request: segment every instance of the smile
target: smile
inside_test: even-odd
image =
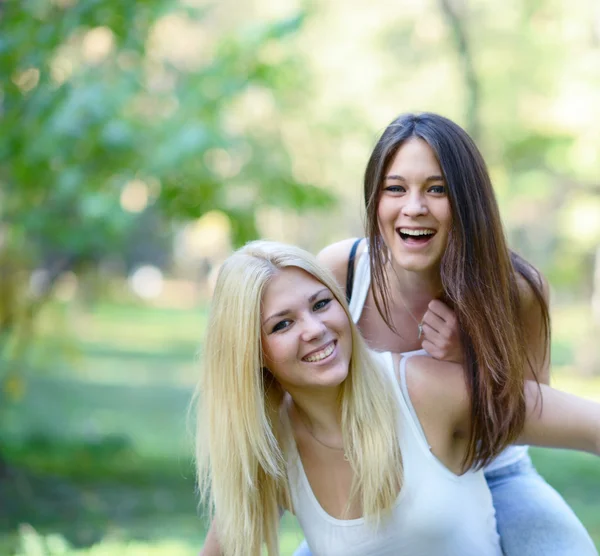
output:
[[[328,357],[335,351],[336,341],[332,341],[323,348],[306,356],[301,359],[307,362],[313,363],[321,361]]]
[[[402,227],[396,229],[397,232],[402,240],[410,244],[424,244],[434,237],[436,230],[429,228],[406,228]]]

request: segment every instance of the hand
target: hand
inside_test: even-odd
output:
[[[440,360],[456,362],[462,364],[463,360],[463,351],[460,339],[458,321],[453,311],[445,304],[441,300],[434,299],[429,303],[428,308],[422,320],[422,327],[423,331],[422,340],[422,347],[433,357]]]

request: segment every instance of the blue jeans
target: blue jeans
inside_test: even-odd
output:
[[[485,474],[492,495],[503,552],[507,556],[599,556],[589,535],[574,513],[554,488],[549,485],[537,472],[528,456],[519,462]],[[312,556],[309,547],[304,540],[293,556]]]
[[[547,483],[536,471],[528,455],[519,462],[485,474],[492,496],[496,514],[498,531],[501,538],[502,548],[506,556],[599,556],[591,538],[572,510],[556,490]]]

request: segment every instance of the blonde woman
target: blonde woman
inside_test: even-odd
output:
[[[209,499],[215,515],[202,552],[203,556],[257,556],[265,544],[269,555],[278,555],[278,523],[282,510],[294,511],[314,555],[403,555],[501,555],[490,492],[477,462],[468,459],[470,403],[462,366],[414,354],[403,357],[389,353],[374,354],[368,350],[353,323],[335,279],[309,254],[297,248],[270,242],[253,242],[229,257],[219,272],[208,328],[198,408],[197,457],[200,492]],[[600,405],[528,382],[524,394],[528,409],[523,430],[513,430],[506,440],[584,450],[600,454]]]

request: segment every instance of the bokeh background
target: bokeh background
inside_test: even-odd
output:
[[[193,555],[200,549],[206,529],[195,496],[187,409],[196,379],[212,281],[220,262],[236,246],[257,236],[293,242],[315,252],[331,241],[362,234],[361,175],[378,134],[399,112],[432,110],[456,120],[475,137],[489,164],[511,245],[545,272],[552,286],[554,385],[600,401],[600,153],[600,4],[595,0],[420,0],[374,1],[224,0],[211,4],[199,1],[17,0],[0,4],[0,554]],[[600,545],[600,463],[590,456],[553,450],[534,450],[537,467],[565,496]],[[284,518],[281,554],[290,554],[302,538],[292,519]]]

